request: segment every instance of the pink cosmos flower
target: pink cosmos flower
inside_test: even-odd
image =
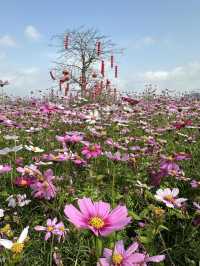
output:
[[[63,222],[61,222],[57,223],[57,218],[52,219],[54,220],[48,219],[47,220],[47,226],[39,226],[39,225],[34,228],[37,231],[45,231],[46,233],[45,237],[45,241],[46,241],[53,235],[57,235],[58,237],[58,241],[60,241],[62,236],[64,239],[65,233],[66,235],[66,230],[64,226]]]
[[[129,160],[129,155],[127,154],[123,154],[123,155],[118,151],[113,154],[110,152],[105,152],[106,158],[107,156],[110,160],[117,161],[125,161]]]
[[[98,261],[97,266],[124,266],[139,265],[144,261],[145,257],[145,255],[141,253],[136,253],[136,251],[138,248],[138,243],[133,243],[126,251],[122,240],[121,240],[115,243],[114,251],[113,251],[110,249],[105,248],[103,254],[103,258],[100,258],[99,263]]]
[[[200,181],[194,180],[193,179],[190,183],[192,188],[200,188]]]
[[[48,161],[53,161],[57,162],[68,161],[70,157],[68,153],[64,152],[66,153],[59,153],[58,155],[50,154],[52,153],[48,154],[44,154],[42,158],[43,160]]]
[[[30,186],[33,191],[33,194],[35,198],[40,198],[38,199],[44,198],[48,200],[55,197],[57,192],[56,188],[53,183],[54,178],[56,178],[53,175],[53,171],[50,169],[48,169],[48,170],[44,172],[43,180],[37,180]]]
[[[75,165],[80,166],[86,165],[87,162],[83,159],[77,154],[73,154],[70,159],[71,159],[72,163],[73,161]]]
[[[165,188],[167,189],[160,189],[156,191],[156,193],[155,198],[159,201],[161,201],[167,205],[165,206],[172,208],[176,207],[180,208],[181,207],[183,202],[187,201],[187,199],[185,198],[177,198],[178,193],[179,195],[179,189],[177,188],[173,188],[172,190],[169,188]]]
[[[88,159],[95,158],[101,155],[102,153],[101,146],[97,144],[93,144],[95,145],[85,146],[82,148],[82,154]]]
[[[128,215],[127,207],[118,205],[114,210],[110,210],[110,204],[102,201],[96,202],[92,202],[91,198],[84,198],[78,200],[78,204],[80,211],[71,204],[65,206],[64,212],[69,221],[75,225],[79,229],[90,229],[96,236],[100,235],[102,236],[106,236],[110,234],[115,231],[123,229],[126,225],[130,223],[131,219]]]
[[[183,152],[179,152],[181,153],[176,153],[171,156],[169,156],[161,155],[161,158],[160,169],[163,170],[167,171],[168,173],[173,172],[178,172],[180,171],[180,167],[179,166],[176,162],[176,161],[187,160],[191,159],[191,157],[190,155]]]
[[[30,187],[30,185],[34,183],[34,180],[32,178],[24,176],[20,176],[22,177],[17,177],[14,182],[15,184],[16,185],[22,187]]]
[[[138,264],[134,264],[134,266],[145,266],[149,265],[146,263],[150,262],[153,262],[158,263],[164,260],[165,259],[165,255],[158,255],[150,257],[148,254],[146,254],[144,260],[143,259],[142,263]]]
[[[0,174],[3,174],[11,171],[12,170],[11,166],[7,165],[0,165]]]

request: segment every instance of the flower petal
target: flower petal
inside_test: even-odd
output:
[[[26,239],[28,234],[29,226],[27,226],[27,228],[26,226],[20,235],[17,241],[19,243],[23,243],[25,239]]]

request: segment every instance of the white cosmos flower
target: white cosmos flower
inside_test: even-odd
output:
[[[29,226],[28,226],[24,228],[16,242],[11,241],[7,239],[0,239],[0,245],[7,249],[11,250],[13,253],[18,254],[16,253],[21,253],[23,250],[24,246],[24,242],[28,235]]]
[[[96,124],[94,123],[98,120],[100,120],[100,115],[99,111],[95,109],[95,110],[90,111],[88,115],[86,117],[87,120],[86,121],[87,123],[92,124]]]
[[[4,217],[4,210],[2,209],[0,209],[0,218]]]
[[[165,206],[172,208],[176,207],[180,208],[183,202],[187,201],[187,199],[185,198],[177,198],[177,197],[179,193],[179,189],[177,188],[173,188],[172,190],[169,188],[165,188],[167,189],[158,189],[156,192],[155,198],[159,201],[161,201],[167,205]]]
[[[38,147],[35,147],[31,145],[29,146],[25,145],[24,147],[26,148],[24,149],[37,153],[43,152],[44,150]]]

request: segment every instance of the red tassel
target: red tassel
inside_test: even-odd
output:
[[[63,75],[69,75],[69,71],[67,70],[63,70],[62,74],[63,72]]]
[[[106,89],[108,89],[111,83],[107,78],[106,85]]]
[[[56,80],[55,76],[54,76],[52,71],[50,71],[50,75],[53,80]]]
[[[69,40],[68,36],[65,36],[64,41],[64,48],[67,49],[68,49]]]
[[[96,52],[97,50],[97,55],[100,56],[101,50],[101,42],[99,40],[96,44],[96,50],[97,48]]]
[[[111,68],[113,68],[114,64],[114,57],[115,56],[111,55]]]
[[[101,71],[100,71],[103,77],[104,77],[105,71],[105,67],[103,59],[101,62]]]
[[[64,75],[60,80],[60,83],[63,83],[70,80],[70,77],[68,75]]]
[[[118,66],[116,64],[115,69],[115,78],[119,77],[118,76]]]

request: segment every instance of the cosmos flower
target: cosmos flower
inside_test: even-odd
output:
[[[27,146],[29,145],[25,145],[24,148],[29,151],[36,152],[34,153],[39,153],[44,152],[44,150],[38,147],[35,147],[31,145]]]
[[[53,171],[50,169],[49,169],[44,172],[44,174],[41,180],[37,180],[30,186],[33,191],[32,193],[36,199],[37,198],[41,199],[43,198],[49,200],[52,198],[54,198],[56,195],[57,190],[53,183],[53,181],[55,178],[53,175]]]
[[[0,239],[0,245],[7,249],[12,251],[15,254],[19,254],[23,251],[24,247],[24,242],[26,239],[28,234],[29,226],[27,226],[27,228],[26,226],[20,235],[16,242],[13,242],[7,239]]]
[[[149,262],[152,262],[157,263],[161,262],[165,259],[165,255],[162,255],[150,256],[147,254],[146,253],[144,260],[139,264],[134,264],[134,266],[147,266]]]
[[[128,224],[130,223],[131,219],[128,215],[127,207],[118,205],[114,210],[110,210],[110,204],[102,201],[96,202],[92,202],[91,198],[84,198],[78,200],[78,204],[80,211],[71,204],[65,206],[64,212],[69,221],[75,225],[79,229],[89,229],[97,236],[99,235],[106,236],[110,234],[115,231],[118,231],[124,228]]]
[[[111,160],[114,161],[123,161],[121,162],[125,161],[124,162],[129,160],[129,155],[127,154],[123,154],[123,155],[118,151],[119,152],[115,152],[113,155],[111,152],[106,152],[104,153],[106,156],[107,157]]]
[[[100,258],[99,263],[98,261],[97,266],[124,266],[139,265],[144,261],[145,257],[145,255],[141,253],[136,252],[136,249],[137,251],[139,245],[136,242],[129,246],[127,250],[125,250],[123,241],[121,240],[119,241],[117,241],[114,248],[114,251],[110,249],[106,248],[104,249],[103,254],[103,258]]]
[[[178,193],[179,195],[179,189],[177,188],[173,188],[172,190],[169,188],[165,188],[167,189],[160,189],[156,191],[156,193],[155,197],[158,201],[162,201],[167,207],[174,208],[176,207],[179,208],[181,207],[183,202],[187,201],[187,199],[185,198],[177,198]]]
[[[93,144],[95,145],[85,146],[83,147],[81,153],[82,151],[82,153],[86,158],[87,159],[95,158],[101,155],[102,153],[101,146],[97,144]]]
[[[6,201],[8,201],[8,207],[10,207],[15,208],[16,206],[23,207],[26,205],[27,205],[32,201],[28,199],[27,198],[26,194],[18,194],[15,196],[12,195],[7,198]]]
[[[200,188],[200,181],[194,180],[193,179],[190,183],[192,188]]]
[[[30,185],[34,182],[33,179],[29,178],[31,177],[22,176],[21,177],[17,177],[14,182],[16,186],[23,187],[30,187]]]
[[[45,241],[46,241],[53,235],[57,235],[60,242],[61,237],[64,237],[66,233],[66,230],[64,225],[63,222],[61,222],[57,223],[57,218],[53,218],[55,219],[47,219],[47,226],[42,226],[36,225],[34,229],[37,231],[45,231],[46,233],[45,237]]]
[[[3,174],[11,171],[12,170],[11,166],[7,165],[0,165],[0,174]]]
[[[6,212],[2,209],[0,209],[0,218],[4,217],[4,212]]]

